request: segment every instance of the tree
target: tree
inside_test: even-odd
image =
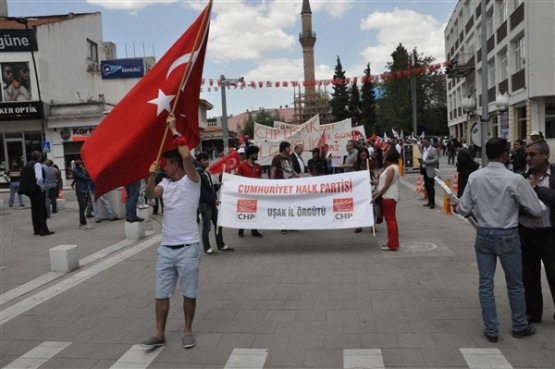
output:
[[[342,67],[339,55],[338,57],[333,78],[333,88],[332,97],[330,103],[333,117],[335,121],[340,121],[345,119],[349,117],[349,113],[348,109],[349,99],[345,77],[345,72]]]
[[[250,137],[254,137],[254,126],[255,122],[261,124],[272,127],[275,120],[280,120],[280,117],[276,114],[273,115],[264,109],[261,109],[255,114],[252,112],[248,114],[248,120],[244,124],[242,130],[241,128],[241,133]]]
[[[419,74],[409,77],[405,73],[409,68],[409,54],[402,44],[399,44],[395,51],[391,54],[393,61],[388,64],[389,71],[383,85],[383,95],[378,104],[380,117],[378,127],[379,131],[391,131],[392,127],[398,131],[402,129],[406,133],[413,131],[412,116],[412,101],[411,78],[415,78],[416,84],[417,120],[417,135],[423,131],[429,134],[437,135],[447,133],[446,89],[444,76],[437,74]],[[435,61],[432,57],[425,57],[417,54],[416,67],[427,67]]]
[[[355,80],[350,87],[348,91],[349,97],[349,102],[348,106],[349,112],[349,116],[351,117],[353,126],[359,125],[361,117],[361,102],[359,89]]]
[[[371,76],[371,72],[370,63],[368,63],[366,68],[364,71],[364,75],[361,87],[361,113],[360,122],[364,125],[367,136],[372,134],[376,132],[376,108],[375,93]]]

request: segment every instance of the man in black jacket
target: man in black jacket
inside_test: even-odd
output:
[[[555,165],[549,163],[550,150],[546,140],[534,142],[526,146],[526,163],[529,169],[524,175],[535,190],[539,198],[551,210],[544,217],[532,217],[523,210],[519,215],[519,232],[521,241],[523,269],[523,280],[525,291],[527,321],[531,323],[541,321],[543,310],[543,300],[541,282],[541,263],[543,263],[552,298],[555,303],[555,188]]]
[[[524,173],[526,169],[526,162],[524,146],[524,141],[519,139],[514,142],[514,150],[511,156],[511,163],[513,168],[513,172],[520,174]]]
[[[196,157],[199,166],[197,170],[201,179],[201,190],[198,211],[202,218],[202,240],[204,252],[209,255],[216,255],[219,253],[211,248],[209,237],[212,223],[215,228],[217,248],[221,251],[234,251],[234,249],[226,245],[223,240],[222,227],[217,227],[218,209],[217,207],[220,202],[217,198],[216,192],[211,175],[207,170],[209,166],[208,154],[203,153],[199,153]]]
[[[47,236],[55,233],[48,229],[47,222],[47,217],[46,200],[44,188],[45,173],[41,163],[42,161],[42,153],[35,151],[30,154],[30,160],[23,169],[22,173],[19,193],[24,194],[30,198],[33,229],[35,235]]]

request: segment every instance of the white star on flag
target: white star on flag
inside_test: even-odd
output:
[[[170,112],[171,114],[171,108],[170,104],[173,99],[176,95],[165,95],[163,91],[159,89],[157,98],[149,101],[147,102],[149,103],[157,105],[157,116],[158,116],[165,110],[167,110],[169,114]]]

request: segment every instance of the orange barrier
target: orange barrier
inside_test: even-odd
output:
[[[452,213],[451,206],[448,194],[445,191],[443,197],[444,201],[443,204],[443,208],[444,212],[448,215],[452,215]],[[446,187],[450,187],[451,183],[450,179],[446,179],[444,183],[448,186]]]
[[[403,163],[402,159],[399,159],[398,162],[398,164],[400,176],[403,176],[404,174]]]
[[[422,184],[422,180],[420,176],[418,177],[417,178],[416,188],[415,192],[418,194],[420,194],[421,193],[423,189]]]
[[[457,194],[458,192],[458,174],[455,174],[453,178],[453,186],[452,190],[454,194]]]

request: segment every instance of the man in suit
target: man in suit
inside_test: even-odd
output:
[[[420,165],[420,172],[424,177],[424,184],[425,188],[429,201],[428,203],[423,205],[431,208],[429,209],[435,209],[435,180],[434,182],[435,173],[434,169],[439,168],[439,154],[437,150],[430,144],[430,139],[426,137],[422,139],[422,157],[423,158],[419,159]]]
[[[293,155],[291,155],[291,160],[293,169],[297,175],[297,176],[302,175],[306,173],[308,173],[308,168],[304,161],[302,157],[302,154],[304,150],[304,145],[301,143],[299,143],[295,145]]]
[[[529,323],[540,322],[543,314],[543,301],[541,281],[541,267],[542,261],[552,297],[555,302],[555,242],[555,165],[549,163],[550,151],[549,146],[544,139],[528,144],[525,149],[526,161],[528,169],[524,175],[537,194],[540,200],[549,207],[551,211],[540,217],[535,217],[522,209],[519,214],[519,230],[522,253],[523,282],[525,290],[526,308],[526,316]]]

